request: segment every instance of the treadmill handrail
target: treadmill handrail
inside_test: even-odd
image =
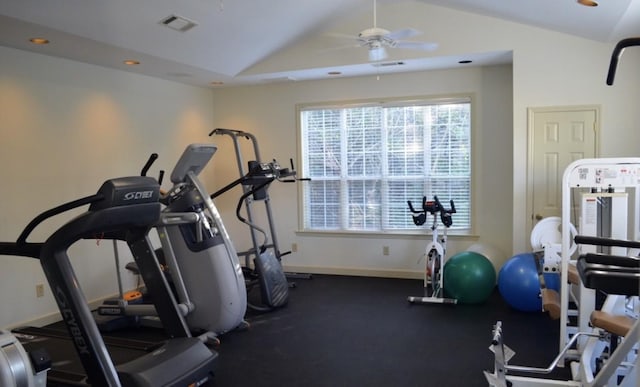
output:
[[[17,239],[16,244],[21,245],[25,244],[28,237],[35,228],[44,221],[54,216],[85,205],[94,203],[105,198],[103,194],[96,194],[68,202],[43,212],[37,216],[26,226]]]
[[[107,351],[86,299],[79,286],[67,253],[68,248],[77,241],[95,235],[128,229],[129,234],[137,229],[140,234],[146,235],[151,226],[157,222],[160,212],[160,203],[144,203],[130,206],[114,207],[82,214],[64,225],[50,236],[42,247],[40,260],[53,294],[90,382],[94,385],[117,386],[119,382],[115,366]]]
[[[158,264],[148,232],[160,219],[159,185],[152,178],[139,176],[107,180],[96,194],[67,203],[44,212],[31,221],[16,242],[0,242],[0,254],[25,256],[39,258],[48,282],[70,336],[90,383],[97,386],[121,386],[118,373],[103,341],[85,297],[80,288],[67,252],[70,247],[80,239],[114,238],[126,240],[139,267],[145,267],[141,272],[146,283],[160,296],[153,300],[169,337],[192,337],[185,320],[178,311],[175,300]],[[27,243],[26,239],[33,229],[43,221],[53,216],[90,203],[88,210],[64,224],[49,236],[44,243]]]

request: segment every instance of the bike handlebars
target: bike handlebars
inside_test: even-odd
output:
[[[450,200],[450,209],[445,209],[444,207],[438,199],[437,196],[434,196],[434,200],[439,209],[440,213],[441,220],[445,227],[450,227],[453,223],[451,214],[456,213],[455,205],[453,200]]]
[[[429,201],[424,195],[422,202],[422,210],[416,210],[410,200],[407,201],[410,211],[415,214],[420,214],[414,217],[413,215],[415,225],[422,225],[426,220],[426,213],[436,216],[439,212],[442,223],[447,227],[450,227],[453,223],[451,214],[456,213],[455,205],[453,200],[450,200],[450,208],[446,209],[439,200],[437,196],[434,196],[434,201]]]

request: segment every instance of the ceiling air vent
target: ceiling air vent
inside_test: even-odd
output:
[[[173,15],[169,15],[171,16],[166,17],[160,21],[161,24],[180,32],[185,32],[191,29],[196,26],[197,26],[197,22],[188,19],[181,16]]]

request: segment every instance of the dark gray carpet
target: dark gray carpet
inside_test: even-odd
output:
[[[525,313],[514,310],[507,305],[496,290],[485,303],[477,305],[411,305],[406,301],[407,295],[422,296],[422,281],[342,276],[314,275],[313,280],[297,280],[297,288],[291,289],[289,304],[284,308],[264,314],[249,313],[247,319],[252,325],[248,331],[231,332],[221,337],[218,367],[215,380],[207,386],[309,387],[333,386],[466,386],[487,386],[482,370],[493,370],[493,355],[489,350],[492,327],[500,319],[503,323],[504,341],[517,353],[510,363],[546,368],[558,353],[559,322],[542,313]],[[152,341],[163,340],[163,330],[130,328],[110,335]],[[570,370],[563,368],[552,374],[553,378],[567,378]],[[51,326],[64,331],[61,322]]]
[[[497,291],[483,305],[409,305],[406,300],[407,295],[422,295],[422,281],[410,280],[315,275],[311,281],[298,280],[296,288],[291,290],[289,306],[271,313],[250,315],[251,329],[245,332],[232,332],[223,336],[219,350],[220,360],[214,386],[487,386],[482,371],[493,369],[493,355],[489,350],[492,328],[497,320],[502,320],[505,342],[517,352],[511,364],[546,367],[557,354],[559,324],[542,313],[524,313],[513,310],[503,301]],[[555,377],[562,377],[566,371],[562,371]]]

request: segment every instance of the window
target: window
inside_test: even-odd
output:
[[[303,185],[302,227],[308,231],[357,231],[370,232],[416,230],[408,209],[407,200],[411,200],[420,209],[423,196],[432,199],[436,194],[445,207],[449,208],[449,200],[454,200],[457,212],[453,217],[453,229],[470,229],[471,145],[471,97],[460,98],[413,100],[370,103],[366,102],[339,106],[299,105],[301,151],[303,176],[312,178]]]

